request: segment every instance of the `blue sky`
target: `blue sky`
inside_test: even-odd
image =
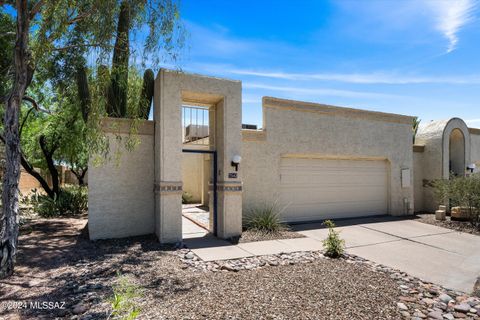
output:
[[[185,71],[243,80],[243,122],[262,125],[261,96],[271,96],[379,111],[419,116],[425,122],[457,116],[463,118],[473,127],[480,127],[480,2],[472,0],[394,0],[279,1],[207,1],[183,0],[181,4],[182,14],[188,33],[187,47],[180,64]]]

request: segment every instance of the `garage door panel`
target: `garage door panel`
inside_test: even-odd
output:
[[[388,210],[387,165],[386,161],[344,160],[296,158],[282,158],[281,163],[281,202],[285,207],[282,217],[286,221],[295,221],[318,220],[328,218],[343,218],[386,214]]]

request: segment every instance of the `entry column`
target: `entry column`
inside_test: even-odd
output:
[[[180,80],[178,76],[174,74],[165,72],[162,68],[159,73],[155,81],[154,110],[155,132],[155,184],[154,188],[155,192],[155,232],[158,238],[161,243],[174,243],[182,241],[182,226],[181,205],[182,201],[181,148],[182,143],[181,138],[181,103]]]
[[[217,236],[225,239],[241,235],[242,231],[242,182],[241,178],[242,164],[235,165],[231,162],[236,158],[241,157],[242,136],[241,129],[241,83],[230,84],[230,90],[224,97],[215,107],[215,143],[218,159],[217,180]]]

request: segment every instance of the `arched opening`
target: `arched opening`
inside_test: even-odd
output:
[[[465,138],[463,132],[459,129],[453,129],[450,135],[449,142],[449,172],[457,176],[461,176],[465,175],[465,169],[466,165],[465,160]]]

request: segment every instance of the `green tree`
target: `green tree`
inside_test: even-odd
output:
[[[18,184],[20,173],[21,150],[20,127],[21,106],[26,97],[34,75],[48,69],[47,63],[51,63],[52,57],[58,52],[79,52],[96,53],[98,56],[96,60],[99,64],[107,60],[110,56],[111,49],[116,46],[111,37],[115,32],[122,4],[114,0],[78,0],[38,1],[18,0],[0,2],[3,9],[9,6],[14,13],[10,16],[16,19],[15,44],[13,50],[13,68],[9,86],[6,95],[0,98],[5,105],[2,138],[5,142],[6,167],[3,179],[2,204],[2,211],[0,219],[0,279],[13,274],[18,238],[18,226],[17,222],[18,206]],[[160,53],[166,53],[169,58],[175,60],[177,56],[175,49],[183,40],[177,5],[173,0],[131,0],[127,2],[131,8],[130,33],[140,33],[144,26],[148,26],[148,35],[144,40],[142,57],[156,65],[165,56]],[[101,104],[87,99],[81,101],[89,103],[87,127],[97,126],[103,114]],[[54,143],[45,140],[45,145],[50,148],[55,147]],[[94,86],[94,94],[98,97],[101,90]],[[81,71],[80,60],[76,70]],[[32,98],[31,104],[39,106]],[[99,75],[97,79],[106,78]],[[87,138],[87,144],[91,143]]]

